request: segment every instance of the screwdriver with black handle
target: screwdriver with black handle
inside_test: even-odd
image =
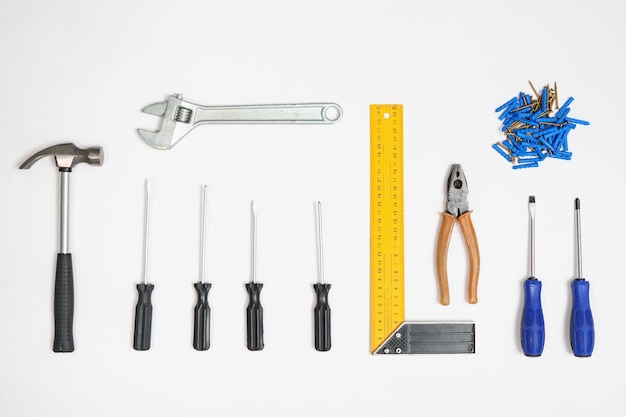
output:
[[[541,296],[542,282],[535,277],[535,197],[530,195],[528,204],[530,217],[530,267],[531,271],[530,276],[524,283],[524,302],[521,325],[521,343],[524,355],[534,357],[541,356],[544,348],[545,336],[545,327],[541,301]]]
[[[246,310],[247,328],[247,348],[251,351],[259,351],[264,348],[263,333],[263,308],[261,304],[260,295],[263,284],[257,282],[257,206],[254,200],[251,205],[252,217],[252,233],[251,264],[251,282],[245,284],[249,297],[249,302]]]
[[[570,339],[573,352],[576,357],[587,357],[591,356],[594,348],[595,338],[595,333],[594,322],[591,310],[589,298],[589,282],[582,277],[582,256],[581,233],[580,208],[580,200],[576,197],[575,202],[576,228],[577,258],[577,277],[571,282],[572,296],[572,307],[570,323]]]
[[[211,287],[211,283],[205,282],[206,270],[206,246],[207,224],[207,204],[208,196],[207,185],[204,185],[202,196],[202,220],[201,243],[201,262],[200,281],[195,283],[194,287],[197,293],[197,301],[194,310],[194,331],[193,346],[195,350],[202,351],[208,350],[210,346],[210,315],[211,311],[208,299],[208,294]]]
[[[150,202],[151,184],[147,179],[145,191],[145,213],[144,236],[144,258],[143,283],[137,284],[138,296],[138,300],[135,313],[134,336],[134,342],[133,346],[135,350],[142,351],[149,350],[151,342],[152,311],[151,295],[155,285],[148,283],[149,269],[149,264],[148,260],[149,248],[150,214]]]
[[[315,349],[318,351],[329,351],[331,348],[331,311],[328,300],[328,293],[332,285],[325,283],[324,270],[323,244],[322,221],[322,213],[321,202],[317,201],[317,213],[318,237],[317,241],[318,247],[318,266],[319,282],[313,285],[316,296],[316,304],[314,308],[314,319]]]

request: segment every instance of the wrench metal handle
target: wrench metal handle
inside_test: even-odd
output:
[[[197,107],[194,119],[194,124],[213,123],[269,123],[273,124],[292,123],[304,123],[308,124],[317,123],[335,123],[341,118],[342,114],[341,108],[337,104],[331,103],[314,103],[310,104],[255,105]]]
[[[339,122],[343,114],[341,107],[335,103],[266,104],[258,105],[202,106],[183,100],[181,95],[171,95],[166,102],[153,103],[141,110],[145,113],[163,117],[161,127],[157,132],[143,129],[138,129],[139,136],[149,145],[158,149],[170,149],[197,125],[204,124],[333,124]]]

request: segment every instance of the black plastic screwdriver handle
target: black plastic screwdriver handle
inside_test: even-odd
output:
[[[210,312],[211,312],[208,300],[208,294],[212,284],[199,282],[194,284],[197,294],[197,302],[194,311],[194,333],[193,346],[195,350],[202,351],[208,350],[210,347]]]
[[[329,351],[331,348],[331,311],[328,300],[328,294],[332,284],[322,284],[318,283],[313,285],[316,294],[317,300],[314,310],[315,349],[318,351]]]
[[[53,352],[74,352],[73,327],[74,299],[74,291],[72,261],[71,253],[58,253],[57,258],[55,284],[54,307],[55,329],[53,348]]]
[[[138,302],[136,306],[134,336],[134,349],[140,351],[149,350],[151,341],[152,310],[151,295],[154,288],[154,284],[137,284],[138,296]]]
[[[263,285],[262,283],[246,283],[246,288],[249,295],[249,303],[247,307],[247,348],[251,351],[258,351],[264,349],[263,332],[263,309],[260,300],[260,293]]]

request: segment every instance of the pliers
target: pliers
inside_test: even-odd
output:
[[[453,164],[448,178],[447,189],[447,210],[442,213],[442,221],[438,236],[436,257],[437,271],[440,290],[440,303],[447,306],[450,302],[447,272],[447,255],[453,227],[457,219],[459,222],[469,254],[469,304],[477,304],[477,288],[480,265],[480,257],[477,239],[470,215],[469,205],[467,200],[468,188],[463,170],[460,164]]]

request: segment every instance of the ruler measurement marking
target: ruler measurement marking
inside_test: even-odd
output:
[[[394,330],[404,322],[404,252],[403,193],[402,105],[370,105],[370,170],[370,211],[371,289],[371,346],[373,353],[389,337]]]

